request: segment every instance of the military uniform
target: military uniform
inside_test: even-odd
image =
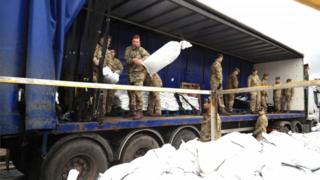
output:
[[[107,114],[111,113],[112,107],[115,103],[115,94],[116,90],[112,90],[110,89],[108,90],[103,90],[103,101],[102,103],[104,107],[105,111]],[[105,60],[104,61],[104,67],[108,66],[114,74],[115,73],[116,73],[120,75],[123,70],[123,66],[120,61],[119,59],[110,57],[111,56],[106,56]]]
[[[127,62],[128,66],[128,80],[130,85],[143,86],[143,84],[147,76],[147,72],[144,66],[142,65],[137,65],[132,62],[134,58],[138,58],[142,60],[143,61],[150,55],[145,49],[141,47],[136,47],[130,46],[126,48],[125,53],[125,58]],[[129,99],[129,105],[130,111],[134,113],[134,112],[138,111],[142,113],[143,107],[143,99],[141,91],[128,91]]]
[[[261,94],[258,90],[257,92],[250,92],[250,111],[253,112],[257,112],[261,107]],[[253,87],[262,85],[260,79],[258,75],[250,75],[248,78],[248,87]]]
[[[273,95],[274,107],[275,112],[280,112],[281,108],[281,89],[276,89],[273,91]],[[276,84],[280,84],[280,82],[276,82]]]
[[[98,82],[99,68],[99,62],[102,56],[102,46],[99,44],[97,44],[95,50],[93,60],[93,79],[92,77],[93,82]]]
[[[223,75],[221,63],[216,60],[215,61],[211,66],[211,80],[210,78],[211,85],[211,89],[214,90],[222,90]],[[223,96],[222,94],[219,94],[217,99],[218,101],[218,106],[220,111],[225,111],[225,107],[224,103]]]
[[[236,74],[232,73],[228,78],[227,87],[227,89],[234,89],[238,88],[239,84],[238,78]],[[227,103],[227,108],[229,112],[232,112],[233,110],[234,101],[235,97],[235,94],[228,94],[227,97],[228,102]]]
[[[205,112],[203,115],[203,120],[201,125],[200,136],[200,140],[204,142],[210,141],[211,139],[211,105],[212,107],[211,102],[210,97],[209,97],[204,104],[204,108]],[[218,122],[218,123],[222,121],[221,120],[219,114],[217,114]]]
[[[287,88],[289,89],[284,89],[282,92],[283,104],[282,102],[283,106],[283,109],[281,109],[285,112],[286,112],[290,111],[291,107],[291,102],[293,97],[294,91],[294,89],[292,88]]]
[[[267,98],[268,96],[267,91],[263,90],[265,91],[261,91],[261,105],[264,110],[267,111],[268,107],[267,102]],[[266,79],[262,79],[261,84],[263,86],[269,85],[267,83],[267,80]]]
[[[266,133],[267,132],[268,120],[268,119],[265,113],[260,111],[259,116],[256,123],[254,133],[253,131],[253,136],[254,136],[259,140],[263,139],[262,138],[262,133]]]
[[[102,51],[103,47],[98,43],[96,46],[93,59],[93,74],[92,81],[94,82],[98,82],[99,78],[99,63],[102,57]],[[99,112],[98,116],[101,117],[103,117],[106,113],[106,101],[108,90],[100,90],[100,97],[102,97],[98,99],[99,101],[99,106],[98,108]],[[110,51],[107,48],[104,61],[105,63],[106,59],[110,59],[111,57]]]
[[[149,92],[148,100],[148,104],[147,111],[149,115],[156,116],[161,116],[161,105],[160,96],[160,92]],[[162,81],[159,75],[157,73],[152,76],[148,75],[147,76],[145,84],[148,86],[161,87],[162,87]]]

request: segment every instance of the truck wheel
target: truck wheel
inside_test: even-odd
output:
[[[283,126],[279,128],[279,131],[285,133],[289,133],[290,129],[291,130],[289,126],[285,125],[287,126]]]
[[[303,127],[301,123],[302,122],[297,121],[293,121],[291,124],[293,132],[298,133],[302,133],[303,131]]]
[[[182,142],[182,141],[186,142],[194,139],[198,137],[192,130],[188,129],[183,129],[181,130],[176,134],[172,138],[171,142],[172,146],[173,146],[177,149],[179,148]]]
[[[140,134],[133,137],[129,140],[122,153],[121,160],[122,164],[123,163],[129,162],[136,158],[143,156],[148,150],[152,149],[159,148],[159,143],[152,137],[148,135],[142,134]]]
[[[78,176],[78,180],[92,180],[96,179],[99,173],[103,173],[108,167],[109,163],[103,150],[98,144],[90,140],[86,139],[76,139],[61,146],[50,158],[52,158],[48,162],[45,168],[44,176],[46,180],[66,180],[69,172],[72,169],[76,169],[80,172]]]
[[[292,130],[291,123],[288,121],[278,121],[273,124],[273,128],[278,130],[280,132],[287,133]]]

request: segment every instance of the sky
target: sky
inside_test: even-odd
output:
[[[304,54],[304,61],[309,64],[311,71],[311,78],[320,78],[320,11],[299,3],[293,0],[197,0],[224,14],[259,31],[260,32]]]

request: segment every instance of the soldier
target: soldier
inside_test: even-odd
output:
[[[262,138],[262,133],[266,133],[267,132],[268,120],[268,119],[266,115],[264,110],[260,110],[259,112],[259,116],[256,123],[254,133],[253,131],[253,135],[258,141],[262,140],[263,136]]]
[[[200,140],[204,142],[210,141],[211,139],[211,98],[209,97],[207,98],[204,104],[204,108],[205,112],[203,115],[203,121],[201,125],[200,136]],[[218,121],[221,122],[221,120],[219,114],[217,114]]]
[[[229,76],[228,79],[227,85],[227,89],[234,89],[238,88],[239,85],[238,76],[240,72],[241,71],[237,68],[235,68]],[[228,94],[227,97],[227,110],[230,114],[231,113],[233,112],[233,108],[235,96],[235,94]]]
[[[283,106],[283,112],[287,112],[286,113],[290,111],[291,107],[291,103],[294,93],[294,89],[292,88],[286,88],[288,89],[283,89],[282,94],[283,104],[282,102]],[[291,79],[286,79],[288,80],[285,82],[290,83],[293,81]]]
[[[105,38],[103,37],[102,36],[96,46],[93,59],[93,79],[92,77],[93,82],[98,82],[99,68],[99,64],[100,60],[102,57],[102,53],[103,45]],[[107,41],[107,47],[109,47],[111,42],[111,36],[108,36]],[[108,49],[106,51],[105,57],[110,56],[110,53]]]
[[[267,103],[267,98],[268,96],[267,91],[263,90],[265,91],[261,91],[261,105],[264,110],[267,111],[268,108]],[[263,73],[263,79],[262,77],[261,85],[264,86],[268,85],[269,74],[265,73],[264,75]]]
[[[217,57],[214,62],[211,66],[211,87],[212,91],[222,90],[223,75],[222,66],[221,64],[223,60],[223,56],[222,54],[218,54]],[[225,107],[222,94],[219,94],[218,97],[218,104],[220,113],[224,115],[231,115],[225,109]]]
[[[276,113],[279,113],[281,109],[281,89],[274,89],[273,94],[274,105],[274,109]],[[275,84],[277,84],[275,85],[280,84],[280,77],[276,77],[275,80]]]
[[[102,37],[100,39],[96,46],[93,59],[93,74],[92,81],[94,82],[98,82],[99,78],[99,70],[100,72],[99,66],[102,55],[103,45],[106,38],[107,40],[107,47],[109,47],[111,42],[111,36],[108,36],[108,38]],[[96,99],[99,101],[98,108],[98,115],[99,117],[103,117],[106,113],[105,102],[107,91],[108,90],[99,90],[101,91],[100,98]],[[105,59],[110,58],[110,52],[107,48],[106,50]]]
[[[107,55],[104,61],[104,67],[108,66],[111,70],[113,73],[117,73],[119,76],[123,70],[123,66],[120,61],[120,60],[115,57],[116,53],[114,49],[109,49],[110,55],[110,57],[108,56]],[[114,106],[115,96],[115,92],[117,91],[113,90],[109,89],[110,90],[104,90],[104,94],[103,103],[104,109],[105,107],[106,114],[110,114],[112,109],[113,104]]]
[[[130,85],[141,86],[143,86],[143,82],[145,81],[147,74],[147,72],[145,68],[142,64],[143,61],[150,55],[140,44],[140,36],[138,35],[134,35],[132,39],[132,45],[126,48],[125,54],[125,58],[127,62],[128,66],[128,80]],[[134,118],[132,119],[139,119],[143,118],[143,99],[141,91],[128,91],[129,99],[129,106],[130,112],[129,116]]]
[[[148,115],[153,116],[162,116],[161,109],[160,92],[149,92],[148,100],[148,104],[147,111]],[[157,73],[156,73],[151,76],[148,74],[145,82],[147,86],[162,87],[162,81],[160,77]]]
[[[260,101],[261,97],[261,93],[258,91],[256,92],[250,92],[250,109],[251,113],[257,113],[260,109],[261,102]],[[253,87],[262,85],[260,79],[258,75],[258,70],[253,68],[252,73],[248,78],[248,87]]]

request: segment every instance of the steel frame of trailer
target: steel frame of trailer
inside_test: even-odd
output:
[[[100,131],[104,131],[108,130],[108,131],[124,129],[129,129],[151,127],[162,127],[182,125],[188,125],[201,124],[203,117],[201,116],[187,116],[181,115],[183,116],[161,117],[146,117],[141,120],[134,120],[126,118],[118,118],[108,117],[104,119],[103,123],[93,122],[82,122],[62,123],[57,126],[57,130],[54,131],[57,133],[66,133],[79,132]],[[273,114],[267,114],[269,120],[292,119],[297,119],[305,117],[305,111],[296,111],[296,112]],[[259,115],[251,114],[246,114],[244,115],[221,116],[222,122],[235,122],[252,121],[256,121]]]

